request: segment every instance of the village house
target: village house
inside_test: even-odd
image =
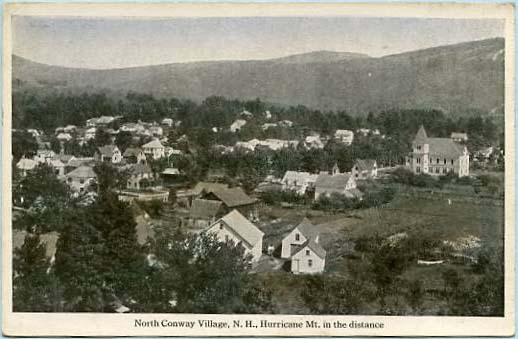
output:
[[[358,180],[370,179],[377,178],[377,164],[376,160],[370,159],[357,159],[352,169],[352,173],[355,179]]]
[[[153,173],[150,167],[146,164],[136,163],[137,164],[126,165],[120,169],[124,171],[128,171],[129,176],[127,180],[127,189],[139,190],[144,189],[149,187],[154,179],[153,177]]]
[[[246,216],[251,220],[258,220],[257,200],[250,197],[239,187],[235,187],[233,188],[215,189],[200,196],[204,199],[220,201],[222,202],[223,213],[227,213],[233,210],[237,210],[242,214]]]
[[[349,173],[340,173],[337,165],[335,165],[332,170],[332,174],[325,172],[321,172],[318,176],[315,183],[315,200],[318,200],[320,196],[324,196],[329,197],[334,193],[344,195],[349,198],[361,198],[361,193],[357,188],[356,181],[353,175]]]
[[[63,177],[65,174],[65,165],[58,159],[54,159],[56,160],[51,160],[47,163],[54,169],[55,174],[59,177]]]
[[[123,159],[129,164],[134,164],[136,163],[143,164],[147,163],[146,156],[141,148],[135,147],[136,148],[129,147],[124,151],[123,155]]]
[[[94,159],[97,161],[104,162],[110,162],[114,164],[118,164],[122,161],[122,157],[121,152],[117,146],[115,145],[108,145],[100,147],[99,147],[94,155]]]
[[[293,122],[289,120],[281,120],[283,121],[279,121],[278,124],[281,127],[289,128],[293,126]]]
[[[214,222],[224,214],[221,201],[214,200],[198,199],[194,199],[189,212],[188,221],[189,226],[194,228],[203,229],[214,223]]]
[[[86,166],[81,166],[65,175],[67,184],[73,191],[81,193],[85,192],[90,185],[95,182],[97,176],[96,175],[92,167]]]
[[[72,125],[68,125],[62,129],[66,133],[74,133],[76,131],[77,127],[78,126]]]
[[[39,149],[36,154],[33,158],[33,160],[37,161],[39,163],[47,163],[56,155],[54,151],[46,149]]]
[[[266,119],[268,120],[272,118],[272,115],[270,111],[268,110],[267,110],[263,113],[265,118]]]
[[[220,241],[229,242],[231,241],[235,244],[243,246],[244,250],[244,255],[251,255],[251,262],[258,262],[262,254],[262,246],[264,233],[240,213],[236,210],[233,210],[214,223],[205,232],[215,234]]]
[[[35,138],[40,138],[38,137],[42,136],[42,132],[35,129],[27,129],[27,132],[33,136]]]
[[[164,118],[161,122],[161,124],[165,126],[172,127],[173,125],[173,119],[169,118]]]
[[[291,271],[296,274],[302,273],[306,274],[323,273],[325,265],[326,252],[319,243],[319,234],[317,228],[305,217],[288,235],[283,238],[281,248],[281,258],[287,259],[291,259]]]
[[[432,138],[428,137],[423,126],[421,126],[416,135],[412,143],[412,151],[406,159],[406,165],[412,172],[416,174],[445,175],[452,172],[459,177],[469,176],[469,155],[466,147],[457,143],[450,138]]]
[[[161,137],[163,135],[163,131],[162,127],[158,126],[151,126],[149,129],[150,134],[153,136],[157,137]]]
[[[194,199],[200,198],[204,194],[212,192],[216,190],[227,189],[228,185],[226,184],[210,182],[198,182],[194,188],[183,191],[177,191],[176,196],[178,203],[187,207],[190,208]]]
[[[231,124],[230,129],[231,132],[234,133],[239,132],[242,127],[246,125],[246,120],[241,119],[237,119]]]
[[[336,130],[334,136],[335,140],[347,145],[351,145],[354,139],[354,132],[349,130],[344,130],[338,129],[340,130]]]
[[[467,133],[456,132],[452,132],[450,137],[453,141],[458,142],[464,142],[468,141],[468,137]]]
[[[94,139],[96,135],[96,129],[95,127],[91,127],[86,130],[84,135],[84,139],[88,141]]]
[[[284,176],[281,182],[283,191],[291,191],[296,193],[300,195],[304,195],[309,190],[313,190],[318,176],[317,174],[311,174],[307,172],[287,171]]]
[[[56,138],[61,142],[67,142],[71,140],[72,140],[72,136],[68,133],[64,133],[62,132],[58,134]]]
[[[277,123],[264,123],[261,128],[265,131],[271,128],[275,128],[279,126],[278,125]]]
[[[149,156],[153,159],[159,159],[165,157],[165,147],[161,144],[159,140],[155,139],[150,142],[147,143],[142,146],[143,151],[146,156]]]
[[[38,162],[32,159],[22,157],[15,166],[19,169],[22,176],[26,176],[28,172],[34,169],[38,166]]]
[[[304,145],[306,149],[323,149],[325,145],[324,144],[319,135],[309,135],[311,136],[307,136],[304,141]]]
[[[246,118],[248,118],[248,119],[253,117],[253,114],[250,112],[246,110],[244,110],[239,114],[242,116]]]

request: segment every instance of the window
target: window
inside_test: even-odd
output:
[[[436,170],[436,174],[439,174],[439,167],[437,167]]]
[[[441,159],[437,158],[436,163],[439,164],[440,160]]]
[[[225,235],[225,241],[228,242],[229,242],[229,236],[227,235]]]
[[[308,262],[308,267],[312,267],[313,262],[312,259],[309,259]]]
[[[416,159],[418,164],[419,164],[421,159],[419,158]]]
[[[446,166],[447,161],[448,160],[444,159],[444,163]]]
[[[81,179],[79,180],[80,184],[84,184],[84,179]]]
[[[300,235],[298,234],[295,235],[295,240],[298,241],[300,241]]]
[[[219,225],[220,230],[224,229],[223,228],[223,224],[221,222]]]
[[[454,165],[454,160],[452,158],[451,163],[451,165]]]
[[[310,254],[310,250],[306,250],[306,255],[309,256]]]
[[[421,146],[419,144],[417,147],[417,150],[421,150]]]
[[[72,182],[72,178],[70,176],[67,180],[68,183],[71,183]]]
[[[418,167],[420,166],[416,167],[416,172],[419,173],[420,173],[420,167]]]

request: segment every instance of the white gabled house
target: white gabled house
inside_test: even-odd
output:
[[[377,164],[376,160],[370,159],[357,159],[352,169],[352,174],[356,180],[369,179],[376,178],[378,171]]]
[[[165,157],[165,148],[157,138],[141,146],[144,153],[146,156],[150,156],[153,159],[159,159]]]
[[[245,250],[245,255],[251,254],[252,258],[252,262],[257,262],[260,258],[262,254],[262,246],[264,233],[240,213],[236,210],[232,210],[232,211],[210,225],[206,232],[216,234],[219,240],[223,242],[232,241],[243,246]]]
[[[315,226],[305,217],[282,241],[281,258],[287,259],[291,259],[291,271],[296,274],[303,273],[313,274],[316,273],[323,273],[325,266],[325,262],[326,252],[319,243],[319,233]]]
[[[117,146],[115,145],[108,145],[100,147],[99,146],[94,156],[94,157],[96,161],[105,162],[110,162],[114,164],[119,164],[122,160],[122,156],[121,152]]]

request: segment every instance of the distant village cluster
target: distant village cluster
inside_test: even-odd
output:
[[[190,188],[187,183],[182,181],[182,174],[175,165],[175,157],[183,155],[181,150],[165,145],[174,145],[167,137],[168,133],[182,124],[167,117],[159,123],[130,122],[120,123],[118,131],[107,127],[122,117],[101,116],[87,120],[86,126],[68,126],[56,128],[55,136],[61,143],[61,152],[57,153],[51,150],[44,133],[33,129],[26,130],[38,140],[39,149],[32,158],[23,157],[15,164],[23,177],[42,163],[51,166],[59,179],[65,182],[76,197],[85,196],[95,199],[96,164],[109,163],[120,171],[128,173],[126,186],[117,192],[121,201],[155,201],[166,203],[173,199],[180,210],[186,211],[181,217],[182,223],[196,232],[213,232],[223,241],[232,241],[243,246],[246,254],[251,255],[251,263],[258,263],[264,255],[271,256],[276,246],[262,242],[264,234],[254,223],[262,221],[259,212],[262,202],[256,193],[269,189],[310,197],[316,201],[322,198],[337,195],[350,199],[361,201],[364,193],[358,188],[358,182],[375,180],[398,167],[380,167],[376,159],[356,159],[350,172],[343,172],[336,163],[330,170],[313,173],[291,170],[286,171],[282,177],[268,176],[250,196],[240,187],[230,187],[225,183],[200,181]],[[430,138],[422,125],[417,132],[404,166],[415,174],[428,174],[433,176],[452,175],[462,177],[470,175],[470,162],[468,150],[464,144],[468,137],[466,133],[452,133],[451,138]],[[325,270],[326,252],[319,240],[319,230],[306,218],[302,218],[282,240],[279,259],[291,261],[290,270],[294,273],[321,273]],[[286,148],[322,149],[330,139],[349,147],[352,143],[356,134],[383,137],[378,129],[361,128],[355,131],[342,129],[335,130],[331,136],[322,136],[314,132],[301,140],[286,140],[274,139],[239,141],[233,146],[212,145],[213,149],[225,153],[233,152],[238,149],[251,152],[262,148],[276,151]],[[73,139],[82,145],[95,138],[100,128],[111,136],[111,142],[97,148],[93,157],[78,157],[64,153],[63,144]],[[121,150],[113,143],[119,132],[129,132],[135,140],[145,137],[151,140],[137,147],[132,146]],[[227,129],[236,134],[245,125],[251,113],[245,110]],[[293,122],[286,120],[264,123],[262,129],[280,126],[291,128]],[[167,161],[167,166],[157,174],[151,167],[150,161]],[[271,119],[271,114],[267,111],[263,113],[266,119]],[[219,133],[218,128],[213,128],[212,133]],[[178,139],[187,139],[185,134]]]

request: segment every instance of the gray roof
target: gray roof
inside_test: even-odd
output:
[[[316,242],[314,238],[310,239],[309,239],[301,245],[296,248],[293,254],[294,256],[305,248],[308,247],[318,256],[324,260],[326,256],[326,252],[319,243]]]
[[[16,166],[20,169],[23,170],[31,170],[35,168],[38,164],[38,162],[32,159],[25,158],[21,158],[23,159],[20,159]]]
[[[205,219],[209,219],[216,216],[220,210],[222,203],[221,201],[210,200],[202,199],[195,199],[192,203],[190,210],[190,217],[193,218]]]
[[[341,174],[331,175],[327,173],[322,173],[318,175],[315,185],[317,187],[315,188],[320,190],[339,191],[343,190],[346,186],[352,174],[346,174],[348,173]]]
[[[232,210],[232,211],[220,219],[222,221],[235,232],[250,245],[254,245],[261,240],[264,234],[263,232],[236,210]]]
[[[239,187],[234,187],[236,188],[220,189],[214,190],[212,193],[228,207],[230,208],[240,206],[252,204],[256,202],[256,200],[250,197]]]
[[[358,170],[362,171],[366,170],[369,171],[373,170],[375,163],[376,165],[376,160],[370,159],[357,159],[355,164],[358,168]]]
[[[463,154],[463,147],[455,142],[449,138],[428,138],[427,142],[429,143],[430,164],[432,164],[433,157],[446,158],[450,159],[457,158]]]
[[[159,140],[155,139],[143,145],[142,148],[164,148],[164,147],[160,142]]]
[[[94,178],[97,176],[96,175],[92,167],[86,166],[81,166],[66,174],[66,177],[78,178],[82,178],[86,179],[90,178]]]
[[[415,137],[414,142],[417,143],[425,143],[427,139],[428,138],[425,130],[423,125],[421,125]]]
[[[117,146],[113,145],[108,145],[100,147],[99,146],[98,150],[101,155],[108,157],[112,157],[115,150],[118,149]]]
[[[133,156],[137,157],[143,150],[140,148],[132,148],[130,147],[125,150],[123,154],[123,157],[129,157]]]
[[[310,239],[315,238],[319,235],[319,233],[315,226],[315,225],[312,224],[308,218],[304,218],[296,227],[304,236],[306,239]]]

